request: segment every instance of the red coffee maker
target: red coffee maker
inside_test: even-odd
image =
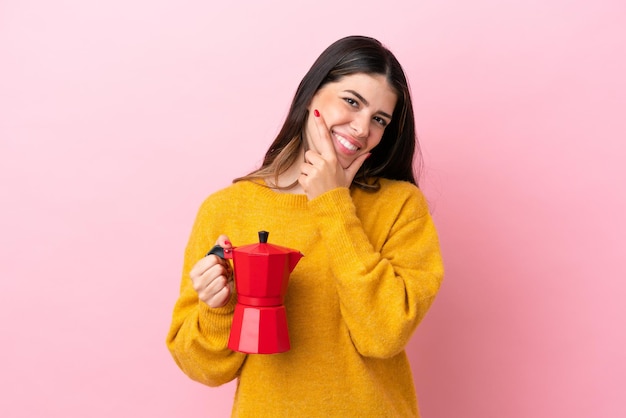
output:
[[[237,298],[228,346],[231,350],[252,354],[270,354],[288,351],[290,346],[285,308],[282,303],[287,290],[289,275],[303,256],[299,251],[267,243],[269,232],[259,231],[259,243],[234,248],[229,252],[224,252],[222,256],[233,260]]]

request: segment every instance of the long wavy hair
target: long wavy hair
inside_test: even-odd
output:
[[[306,74],[298,86],[283,126],[266,153],[261,167],[247,175],[233,181],[258,180],[272,177],[278,185],[278,177],[293,165],[298,159],[301,147],[307,147],[303,140],[303,132],[308,116],[308,107],[317,91],[326,84],[335,82],[345,76],[360,73],[385,76],[387,81],[398,97],[390,124],[386,127],[380,143],[371,151],[372,155],[364,162],[355,177],[352,184],[361,188],[374,191],[379,189],[378,178],[408,181],[416,185],[422,165],[422,159],[416,135],[413,109],[409,86],[402,67],[394,55],[376,39],[363,36],[349,36],[334,42],[320,55]],[[296,183],[279,189],[291,189]]]

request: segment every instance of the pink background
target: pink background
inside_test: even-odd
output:
[[[2,335],[0,373],[0,414],[4,417],[228,417],[234,385],[212,390],[189,380],[176,367],[163,343],[179,284],[183,250],[196,210],[204,197],[256,166],[282,121],[297,83],[323,48],[341,36],[357,33],[375,36],[391,47],[404,65],[412,84],[419,133],[427,164],[423,185],[439,228],[448,273],[439,297],[408,348],[424,417],[623,417],[625,379],[626,180],[626,5],[625,1],[491,0],[386,1],[242,2],[111,0],[106,2],[4,0],[0,2],[0,314]]]

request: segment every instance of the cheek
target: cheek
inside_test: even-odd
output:
[[[372,149],[378,145],[381,142],[382,138],[384,132],[372,132],[372,136],[371,136],[369,141],[368,142],[368,151]]]
[[[320,135],[319,135],[317,126],[312,111],[311,111],[307,119],[305,127],[304,135],[304,139],[308,148],[315,151],[319,151],[319,146],[318,144]]]

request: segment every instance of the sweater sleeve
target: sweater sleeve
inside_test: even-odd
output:
[[[194,224],[185,254],[180,294],[174,308],[170,329],[166,339],[167,346],[177,364],[190,378],[210,386],[217,386],[228,382],[236,378],[245,359],[245,354],[232,351],[227,347],[236,299],[233,295],[227,305],[220,308],[211,308],[205,303],[199,300],[196,292],[193,288],[189,273],[194,264],[205,255],[217,236],[209,238],[210,233],[208,223],[211,218],[211,212],[206,201],[201,208]]]
[[[341,313],[356,349],[360,354],[367,357],[386,358],[396,355],[404,349],[411,335],[433,302],[443,277],[443,267],[436,230],[421,192],[415,188],[413,193],[403,194],[398,202],[393,195],[384,197],[389,200],[375,209],[383,212],[372,215],[379,217],[373,227],[381,238],[373,245],[360,220],[354,203],[347,188],[339,188],[328,192],[310,201],[309,206],[317,216],[322,240],[327,247],[327,255],[331,270],[335,278]]]

